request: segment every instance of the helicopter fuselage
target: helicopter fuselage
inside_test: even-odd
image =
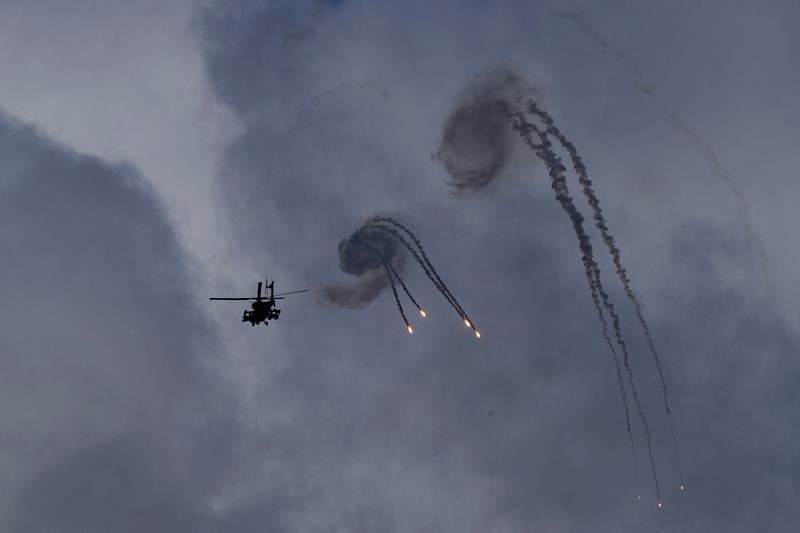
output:
[[[280,310],[275,305],[274,300],[258,300],[251,303],[251,310],[244,310],[242,318],[242,322],[250,322],[252,326],[254,326],[262,322],[267,326],[269,320],[277,320],[280,316]]]

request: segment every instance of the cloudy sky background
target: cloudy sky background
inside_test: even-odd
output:
[[[800,524],[800,395],[797,391],[800,290],[795,282],[800,122],[797,24],[800,10],[792,1],[735,7],[728,2],[469,2],[201,2],[2,1],[0,21],[0,252],[2,257],[0,479],[0,520],[3,531],[494,531],[788,531]],[[511,65],[542,91],[542,101],[585,160],[664,359],[687,491],[679,495],[655,369],[618,284],[606,279],[619,306],[650,424],[666,508],[658,512],[638,425],[642,502],[636,495],[613,363],[601,340],[569,222],[555,202],[542,164],[520,149],[492,193],[464,199],[451,196],[443,167],[430,159],[448,112],[471,78],[499,64]],[[477,343],[419,271],[409,268],[407,279],[430,314],[408,337],[388,292],[362,311],[336,310],[305,294],[285,301],[283,319],[267,329],[242,327],[237,305],[207,305],[207,296],[246,293],[266,274],[287,290],[349,280],[338,268],[337,243],[374,212],[394,212],[417,231],[438,269],[485,334]],[[773,294],[767,294],[731,194],[713,174],[708,160],[575,24],[554,16],[566,7],[578,11],[631,60],[736,176],[766,251]]]

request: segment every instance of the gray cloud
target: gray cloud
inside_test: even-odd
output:
[[[220,466],[234,456],[230,439],[242,432],[230,422],[231,400],[210,372],[209,359],[219,348],[206,320],[196,305],[184,258],[158,198],[131,166],[108,163],[57,144],[30,126],[3,114],[0,118],[0,246],[3,258],[2,295],[3,352],[0,391],[2,411],[0,459],[5,473],[0,489],[4,495],[0,515],[4,531],[196,531],[211,519],[204,502],[219,489]]]
[[[198,13],[196,29],[216,95],[243,123],[242,135],[227,146],[216,190],[233,233],[231,265],[276,276],[288,290],[337,272],[336,245],[364,212],[406,212],[443,277],[482,328],[477,343],[433,289],[414,292],[430,313],[410,337],[397,324],[395,307],[385,290],[364,312],[345,313],[290,299],[276,328],[239,328],[238,319],[213,324],[227,341],[220,346],[193,302],[198,295],[160,204],[133,169],[75,153],[6,118],[0,131],[0,254],[3,271],[2,397],[0,510],[6,530],[128,531],[137,530],[254,531],[785,531],[796,527],[798,512],[797,332],[793,313],[779,313],[754,290],[754,269],[732,207],[703,174],[708,171],[586,40],[553,17],[564,2],[452,5],[434,2],[214,3]],[[453,201],[447,193],[447,173],[428,158],[460,89],[477,74],[500,64],[513,64],[547,96],[547,108],[580,147],[642,300],[665,362],[688,491],[678,495],[664,417],[653,416],[655,453],[664,478],[666,509],[656,514],[649,490],[637,503],[613,367],[601,344],[568,225],[551,198],[538,163],[518,150],[502,170],[510,181],[490,199]],[[796,137],[794,8],[789,3],[757,8],[714,4],[576,4],[567,7],[583,11],[623,49],[636,51],[661,89],[738,171],[783,294],[791,295],[795,267],[784,228],[793,227],[794,156],[788,139]],[[658,413],[660,388],[644,339],[631,327],[631,352],[648,412]],[[607,275],[612,297],[623,302],[622,289]],[[388,99],[365,86],[386,88]],[[409,268],[409,282],[424,279]]]
[[[753,373],[764,372],[764,383],[777,380],[770,410],[793,400],[789,381],[778,378],[779,369],[798,368],[785,357],[770,364],[745,352],[790,354],[798,340],[771,309],[728,280],[752,277],[744,239],[718,223],[708,201],[705,219],[687,223],[676,209],[673,223],[657,229],[664,266],[643,281],[644,305],[663,355],[689,491],[679,495],[658,378],[643,337],[630,327],[631,351],[652,421],[657,465],[664,478],[666,508],[657,515],[649,488],[637,503],[613,367],[600,341],[567,224],[553,205],[534,158],[502,156],[505,174],[530,180],[542,193],[522,194],[518,182],[501,189],[490,199],[456,204],[449,201],[441,174],[424,161],[464,82],[495,64],[531,65],[546,37],[565,45],[564,57],[576,54],[572,38],[560,37],[552,24],[516,5],[477,11],[469,4],[457,15],[430,4],[409,4],[402,15],[386,4],[381,10],[347,1],[315,19],[315,31],[289,48],[271,46],[255,29],[282,24],[287,8],[260,7],[233,21],[221,3],[208,12],[203,34],[209,68],[220,95],[249,125],[228,149],[222,189],[245,244],[259,234],[277,254],[242,247],[253,260],[281,264],[290,272],[313,280],[332,267],[331,246],[363,210],[402,209],[414,218],[436,263],[481,324],[484,337],[478,344],[449,320],[445,306],[425,305],[431,316],[406,340],[395,329],[390,298],[376,299],[367,317],[301,309],[288,327],[279,367],[264,376],[255,403],[265,406],[282,403],[286,425],[255,416],[270,432],[276,455],[296,479],[280,489],[294,495],[298,489],[320,509],[312,518],[300,508],[292,512],[294,527],[318,523],[341,529],[342,514],[367,507],[386,519],[385,527],[405,531],[457,531],[712,530],[748,531],[758,523],[790,523],[797,512],[790,496],[799,488],[777,472],[797,469],[780,427],[790,419],[785,409],[759,426],[763,449],[738,434],[757,420],[762,386],[746,385]],[[609,168],[602,138],[586,137],[594,118],[590,98],[581,101],[573,70],[553,66],[559,59],[548,58],[550,70],[539,76],[535,65],[520,75],[540,81],[549,107],[577,135],[588,168]],[[634,196],[608,172],[594,171],[599,196],[614,199],[606,211],[633,271],[641,271],[643,249],[633,222],[651,232]],[[305,96],[344,84],[350,71],[389,88],[393,107],[345,95],[294,125],[292,109],[303,108]],[[738,352],[743,366],[721,372],[712,384],[700,367],[722,364],[721,354]],[[624,129],[627,151],[635,151],[634,129]],[[787,497],[753,496],[758,489],[770,494],[780,485]],[[507,53],[502,46],[511,41],[532,43]],[[617,301],[625,297],[612,279],[607,281]],[[392,23],[398,17],[414,22],[405,31]],[[477,165],[493,167],[496,157],[488,153]],[[633,309],[626,309],[623,324],[635,324]],[[742,519],[739,510],[752,505],[752,518]],[[288,123],[296,133],[290,138],[279,135]],[[708,329],[707,314],[721,327]],[[278,61],[282,70],[261,68]],[[241,37],[226,47],[226,35]],[[241,218],[240,205],[251,206]],[[313,162],[300,155],[314,152]]]

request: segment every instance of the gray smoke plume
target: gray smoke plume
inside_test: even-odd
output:
[[[321,294],[323,300],[343,308],[361,309],[376,299],[383,290],[391,285],[391,270],[384,267],[384,262],[397,272],[402,272],[405,262],[405,251],[392,236],[382,232],[370,231],[364,229],[373,222],[374,218],[370,217],[349,236],[340,242],[338,247],[340,270],[359,278],[354,283],[326,285],[322,287]]]
[[[460,99],[460,103],[452,110],[445,123],[442,140],[432,157],[442,163],[451,177],[449,184],[456,193],[473,193],[482,190],[496,180],[512,154],[515,139],[509,130],[504,117],[497,106],[499,100],[512,107],[535,98],[538,93],[518,75],[508,68],[499,68],[483,76],[478,77]]]

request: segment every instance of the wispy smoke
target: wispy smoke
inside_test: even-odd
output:
[[[755,256],[767,291],[771,295],[774,291],[774,285],[771,279],[768,259],[762,239],[753,226],[749,203],[734,176],[724,165],[712,145],[693,129],[679,112],[661,95],[653,84],[644,79],[640,68],[620,50],[612,46],[581,14],[574,12],[563,12],[558,15],[563,18],[573,20],[601,49],[609,54],[622,68],[640,92],[648,97],[668,120],[673,127],[677,130],[706,157],[711,166],[712,173],[736,199],[738,217]]]

